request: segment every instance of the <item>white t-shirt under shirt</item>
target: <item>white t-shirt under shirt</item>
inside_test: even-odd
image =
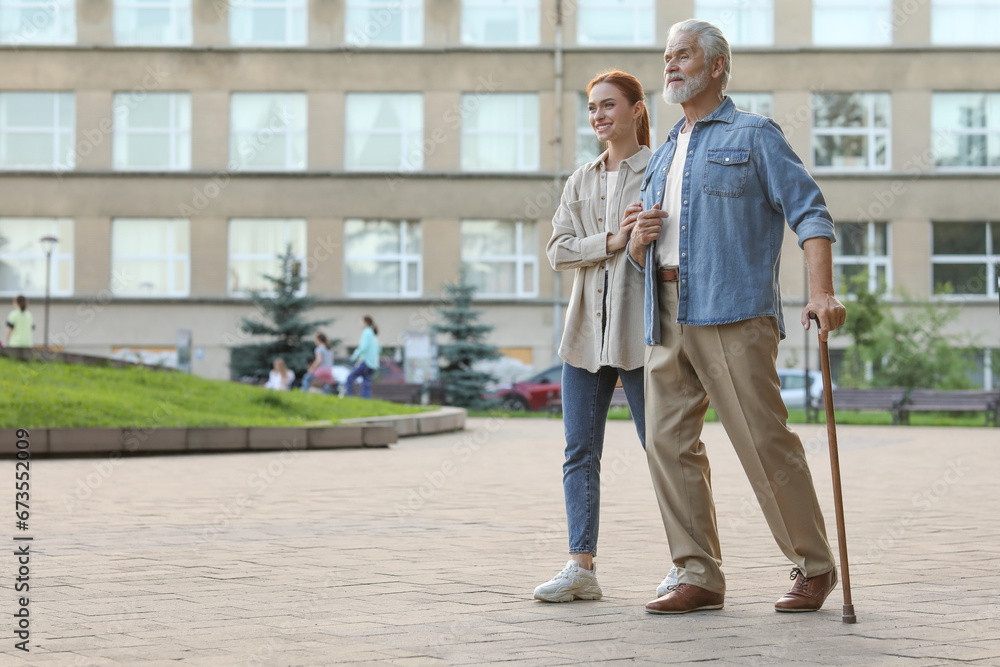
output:
[[[617,215],[617,204],[616,189],[619,171],[605,171],[607,177],[606,200],[605,216],[604,216],[606,232],[611,233],[615,231],[612,226],[612,219]],[[605,262],[605,269],[608,270],[607,262]]]
[[[668,217],[662,221],[660,236],[657,246],[657,261],[659,267],[679,266],[679,224],[682,207],[682,185],[691,132],[677,134],[677,145],[667,174],[661,209],[668,213]]]

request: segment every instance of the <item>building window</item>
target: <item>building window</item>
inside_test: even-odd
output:
[[[190,95],[186,93],[148,93],[141,97],[128,93],[116,93],[114,100],[114,129],[113,162],[116,170],[155,170],[170,171],[191,169],[191,114]]]
[[[422,292],[422,237],[420,222],[401,221],[348,219],[344,222],[345,246],[345,290],[348,296],[361,296],[370,297],[419,296]]]
[[[833,244],[835,285],[838,292],[848,294],[854,293],[855,287],[854,283],[858,276],[865,276],[868,291],[872,293],[891,293],[892,281],[889,241],[889,225],[885,222],[862,222],[860,223],[836,223],[837,242]]]
[[[265,276],[280,277],[282,266],[280,259],[290,245],[294,261],[291,272],[305,272],[306,221],[302,219],[231,219],[229,223],[228,246],[229,250],[228,293],[235,296],[245,296],[253,292],[270,292],[274,286]],[[305,294],[305,282],[300,292]]]
[[[712,23],[719,27],[732,46],[761,46],[773,44],[774,15],[773,0],[695,0],[695,17]]]
[[[477,288],[477,296],[488,297],[536,297],[538,293],[538,245],[536,224],[532,221],[466,220],[461,222],[461,245],[462,267],[465,280]]]
[[[76,0],[0,0],[0,44],[27,45],[49,45],[72,44],[76,43]]]
[[[394,170],[410,171],[423,169],[423,96],[419,93],[353,93],[346,96],[346,145],[345,168],[351,170]]]
[[[75,132],[75,117],[74,94],[69,92],[0,92],[0,169],[70,170],[75,164],[74,142]]]
[[[727,92],[726,94],[732,99],[736,107],[742,110],[754,113],[771,118],[774,117],[773,95],[768,92]]]
[[[113,18],[115,43],[121,45],[191,45],[192,38],[191,0],[115,0]]]
[[[73,220],[66,218],[18,218],[6,217],[0,219],[0,294],[8,295],[44,296],[46,286],[46,254],[40,239],[44,236],[52,235],[58,239],[51,256],[50,294],[60,296],[69,296],[73,294],[74,254],[74,235]]]
[[[812,42],[817,46],[883,46],[891,44],[893,35],[892,0],[813,0]]]
[[[576,0],[577,20],[577,44],[582,45],[649,45],[655,43],[655,5],[653,0]]]
[[[470,93],[462,96],[462,134],[461,161],[462,169],[468,171],[532,171],[539,169],[539,118],[538,95],[534,93],[496,93],[492,94]]]
[[[933,44],[947,45],[994,44],[1000,43],[1000,0],[932,0],[931,23],[932,28],[931,39]]]
[[[478,45],[537,45],[540,40],[539,0],[462,0],[462,22],[461,35],[463,44]]]
[[[189,295],[190,257],[190,225],[188,219],[113,219],[112,224],[112,290],[116,296],[137,297],[183,297]]]
[[[934,93],[932,104],[933,149],[935,166],[949,168],[1000,168],[1000,93]]]
[[[415,46],[423,43],[423,0],[347,0],[345,20],[345,40],[347,44],[358,46]]]
[[[813,163],[815,168],[827,170],[887,170],[890,166],[890,98],[888,93],[818,93],[813,95]]]
[[[307,162],[307,98],[305,93],[233,93],[231,99],[230,167],[235,170],[266,170],[289,171],[305,170]]]
[[[590,124],[588,104],[589,98],[585,91],[578,94],[577,115],[576,160],[576,167],[595,161],[607,147],[599,140]],[[654,151],[660,143],[657,141],[656,108],[655,98],[647,97],[645,101],[650,117],[650,131],[651,147]]]
[[[1000,222],[933,222],[932,268],[933,293],[938,295],[985,296],[996,297],[998,292],[997,279],[1000,261]]]
[[[241,0],[229,3],[229,21],[230,43],[234,45],[248,46],[301,46],[307,44],[307,14],[308,4],[306,0]]]

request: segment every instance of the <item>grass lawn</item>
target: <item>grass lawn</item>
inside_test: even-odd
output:
[[[951,413],[913,413],[910,417],[910,426],[957,426],[980,427],[984,426],[984,417],[982,413],[959,414]],[[877,412],[836,411],[837,425],[892,425],[892,415],[887,411]],[[544,411],[536,412],[469,411],[469,417],[484,416],[523,418],[544,418],[561,419],[561,414],[551,415]],[[804,409],[789,410],[789,424],[806,424]],[[609,419],[620,420],[630,420],[630,414],[627,408],[612,408],[609,413]],[[714,409],[709,408],[705,421],[713,422],[718,420]],[[825,424],[825,413],[821,409],[818,423]]]
[[[0,357],[0,428],[116,427],[223,426],[295,426],[313,423],[335,423],[348,418],[417,413],[427,409],[417,406],[407,406],[380,401],[293,392],[279,392],[237,383],[209,380],[175,372],[150,371],[139,367],[120,369],[37,362],[24,362]]]

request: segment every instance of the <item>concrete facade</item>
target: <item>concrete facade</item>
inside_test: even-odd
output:
[[[540,0],[540,46],[480,49],[461,44],[461,1],[424,2],[422,46],[399,48],[362,48],[344,45],[345,3],[315,0],[309,4],[309,44],[301,48],[244,48],[229,46],[228,2],[193,0],[193,46],[165,48],[114,46],[111,0],[80,0],[77,11],[77,46],[1,47],[0,91],[74,91],[77,168],[64,174],[0,171],[0,217],[68,217],[74,219],[74,294],[52,301],[52,343],[71,351],[105,355],[120,347],[170,348],[178,327],[193,330],[196,374],[227,378],[228,346],[240,342],[238,320],[254,311],[249,301],[227,295],[227,231],[230,218],[305,218],[308,290],[320,299],[315,318],[337,317],[328,334],[354,345],[360,316],[368,312],[379,323],[384,345],[400,345],[405,329],[427,329],[447,282],[458,280],[461,263],[460,221],[479,218],[537,221],[538,288],[536,297],[483,300],[483,321],[496,327],[490,342],[528,357],[539,370],[553,362],[556,334],[573,276],[556,277],[543,254],[561,185],[575,163],[577,95],[596,72],[615,66],[637,75],[656,100],[656,144],[662,141],[681,112],[656,96],[662,85],[662,41],[670,24],[695,12],[694,0],[657,2],[655,46],[598,48],[576,45],[576,3],[564,3],[562,123],[556,121],[556,0]],[[996,220],[995,193],[1000,174],[995,170],[949,172],[932,167],[931,94],[943,91],[1000,91],[1000,48],[931,46],[931,4],[896,0],[892,46],[873,48],[812,47],[812,12],[807,1],[775,0],[773,46],[735,49],[731,92],[771,92],[776,119],[807,166],[812,164],[812,92],[889,92],[891,99],[891,162],[889,170],[815,174],[837,222],[889,221],[894,298],[931,296],[931,223]],[[303,91],[308,97],[307,168],[292,172],[233,172],[228,166],[231,92]],[[128,298],[112,295],[111,225],[118,217],[190,219],[190,290],[187,298]],[[413,173],[345,171],[345,95],[352,92],[422,92],[423,96],[423,169]],[[140,96],[153,91],[189,92],[191,99],[191,169],[183,172],[115,172],[111,124],[114,93]],[[538,170],[514,173],[467,172],[461,169],[461,94],[489,91],[539,94]],[[345,294],[344,220],[350,218],[409,220],[422,223],[422,296],[394,299],[353,298]],[[804,292],[802,256],[789,232],[781,272],[789,337],[782,345],[782,363],[802,359],[804,339],[795,327]],[[981,347],[1000,348],[994,286],[989,296],[952,298],[962,306],[962,329],[978,333]]]

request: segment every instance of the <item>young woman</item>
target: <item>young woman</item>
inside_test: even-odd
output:
[[[14,309],[9,314],[6,321],[6,345],[10,347],[20,347],[31,348],[33,344],[33,333],[34,325],[32,315],[27,309],[27,299],[19,294],[13,301]]]
[[[362,332],[358,346],[350,357],[351,361],[357,363],[345,382],[345,390],[348,396],[352,394],[355,381],[361,377],[362,385],[360,394],[361,398],[371,398],[371,377],[379,367],[379,360],[381,349],[377,336],[378,330],[371,317],[366,314],[362,319]]]
[[[553,222],[553,233],[546,250],[554,270],[572,270],[575,275],[558,356],[564,361],[562,380],[562,402],[566,444],[563,480],[569,533],[570,561],[556,577],[535,589],[534,598],[550,602],[567,602],[576,599],[601,599],[594,561],[598,536],[600,500],[600,466],[607,416],[617,381],[621,380],[640,441],[644,445],[643,363],[644,359],[643,274],[630,266],[624,249],[641,208],[640,189],[650,152],[649,117],[641,84],[635,77],[620,71],[609,71],[594,78],[587,87],[590,125],[607,149],[598,159],[577,169],[567,182]]]
[[[320,380],[323,384],[323,393],[332,393],[335,381],[332,374],[333,358],[331,346],[325,334],[318,332],[315,336],[316,347],[314,360],[310,364],[303,378],[301,389],[304,393],[309,391],[311,383],[314,378]]]
[[[265,386],[267,388],[282,391],[288,391],[295,377],[295,373],[289,369],[282,358],[276,358],[273,364],[273,368],[269,375],[269,378]]]

